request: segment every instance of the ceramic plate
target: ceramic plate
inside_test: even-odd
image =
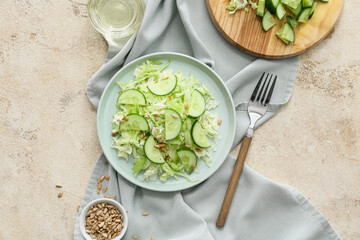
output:
[[[97,131],[100,143],[106,157],[116,171],[122,176],[131,182],[141,187],[151,190],[165,192],[183,190],[194,186],[202,182],[212,175],[222,164],[231,149],[235,133],[235,111],[233,102],[229,92],[218,75],[203,63],[191,57],[176,53],[155,53],[137,59],[128,64],[116,73],[105,88],[100,101],[97,114]],[[189,77],[191,72],[208,88],[220,105],[214,110],[223,121],[219,129],[219,139],[217,149],[212,155],[213,160],[209,168],[203,161],[199,160],[197,170],[192,173],[189,177],[195,182],[191,183],[186,179],[181,177],[177,180],[171,178],[162,183],[160,180],[154,181],[144,181],[141,173],[135,178],[132,171],[133,164],[133,160],[130,156],[128,161],[117,157],[117,150],[111,148],[112,140],[111,132],[112,128],[111,122],[114,114],[117,110],[116,103],[119,93],[118,81],[124,82],[134,79],[133,75],[135,68],[146,60],[153,60],[160,61],[164,63],[171,59],[170,69],[184,73],[184,75]]]

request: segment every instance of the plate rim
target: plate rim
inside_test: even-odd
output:
[[[222,165],[226,159],[226,156],[219,165],[215,168],[210,167],[210,174],[206,177],[198,181],[187,184],[183,187],[178,188],[174,189],[161,189],[151,186],[147,186],[145,181],[140,183],[126,176],[119,171],[117,169],[111,162],[109,157],[107,153],[104,149],[102,141],[100,137],[100,133],[101,129],[100,124],[100,117],[101,107],[103,104],[106,93],[109,89],[112,83],[120,73],[126,70],[126,68],[135,63],[155,56],[168,55],[183,58],[196,62],[204,67],[213,74],[216,75],[215,76],[222,86],[226,93],[226,97],[230,99],[230,103],[232,107],[231,115],[233,123],[231,127],[233,127],[234,131],[231,131],[229,136],[233,141],[235,137],[236,125],[236,115],[235,106],[233,101],[232,96],[229,90],[220,76],[212,69],[204,63],[197,59],[191,56],[185,54],[174,52],[156,52],[154,53],[147,54],[133,60],[126,64],[117,71],[111,78],[104,89],[101,95],[97,110],[96,121],[97,136],[103,153],[107,160],[118,174],[119,174],[128,181],[137,186],[149,190],[159,192],[171,192],[180,191],[194,187],[198,185],[206,180],[214,174]],[[231,150],[231,145],[225,149],[228,154]]]

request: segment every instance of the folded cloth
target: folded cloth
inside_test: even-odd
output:
[[[110,175],[106,194],[116,197],[128,211],[129,225],[124,239],[131,239],[135,235],[143,239],[170,240],[210,240],[214,239],[225,240],[243,239],[248,240],[308,240],[340,239],[324,217],[299,193],[291,187],[273,182],[265,178],[247,166],[245,166],[237,188],[227,220],[224,228],[217,228],[215,224],[236,158],[230,154],[220,168],[209,179],[195,187],[182,191],[166,193],[156,192],[140,188],[124,179],[109,165],[105,165],[106,158],[102,154],[97,162],[86,190],[79,213],[88,202],[103,196],[96,194],[97,178],[104,175]],[[210,66],[221,76],[232,95],[236,107],[237,125],[234,147],[241,140],[249,123],[246,108],[246,104],[259,77],[262,72],[270,72],[279,76],[268,112],[258,125],[262,124],[277,112],[290,98],[294,84],[299,57],[282,60],[271,60],[259,59],[242,52],[231,45],[222,38],[211,22],[204,1],[193,1],[177,0],[171,1],[152,0],[147,2],[143,23],[136,36],[132,37],[126,46],[118,53],[110,45],[108,56],[105,63],[89,81],[87,88],[89,100],[97,107],[103,90],[110,79],[120,68],[130,61],[148,53],[167,51],[177,52],[193,56]],[[74,240],[83,239],[79,227],[79,214],[75,223]],[[149,211],[149,216],[142,216],[143,211]]]

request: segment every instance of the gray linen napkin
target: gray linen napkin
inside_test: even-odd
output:
[[[291,187],[273,182],[245,166],[224,228],[217,228],[215,224],[236,158],[230,155],[216,173],[203,183],[193,188],[179,192],[165,193],[153,192],[136,186],[124,179],[109,165],[105,165],[106,158],[101,155],[92,174],[75,224],[74,239],[83,239],[79,229],[79,214],[86,204],[95,199],[104,196],[96,194],[97,178],[107,174],[111,176],[106,194],[117,197],[128,211],[129,227],[124,239],[132,239],[133,235],[141,236],[140,239],[149,239],[153,236],[157,240],[168,239],[179,240],[221,239],[229,240],[238,239],[255,240],[259,239],[290,240],[310,240],[340,239],[324,217],[298,192]],[[289,100],[292,93],[299,57],[282,60],[272,60],[258,59],[239,51],[223,39],[213,25],[208,15],[204,1],[187,1],[183,0],[171,1],[152,0],[147,2],[146,11],[142,25],[136,36],[132,37],[126,46],[117,54],[116,49],[110,47],[106,62],[89,81],[87,90],[90,101],[97,107],[102,92],[110,78],[123,66],[130,61],[148,53],[166,51],[184,53],[195,57],[214,69],[222,78],[231,92],[236,106],[237,126],[234,146],[241,140],[249,123],[246,108],[246,104],[261,73],[265,71],[277,74],[279,79],[271,101],[270,110],[258,125],[263,123],[276,113],[279,108]],[[143,211],[149,211],[150,215],[146,217],[141,216]]]

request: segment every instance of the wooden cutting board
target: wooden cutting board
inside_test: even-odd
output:
[[[274,59],[290,57],[300,54],[326,37],[329,32],[333,29],[335,24],[339,17],[345,0],[331,0],[327,3],[319,1],[313,16],[307,23],[299,24],[295,29],[295,42],[288,45],[284,44],[275,34],[282,26],[282,22],[286,22],[286,17],[282,18],[281,24],[276,24],[273,28],[266,32],[263,31],[260,17],[256,16],[256,10],[254,10],[248,5],[249,11],[248,13],[243,10],[239,10],[234,14],[230,15],[228,10],[224,8],[229,4],[230,0],[206,0],[209,13],[215,25],[221,34],[230,42],[246,52],[259,57]]]

